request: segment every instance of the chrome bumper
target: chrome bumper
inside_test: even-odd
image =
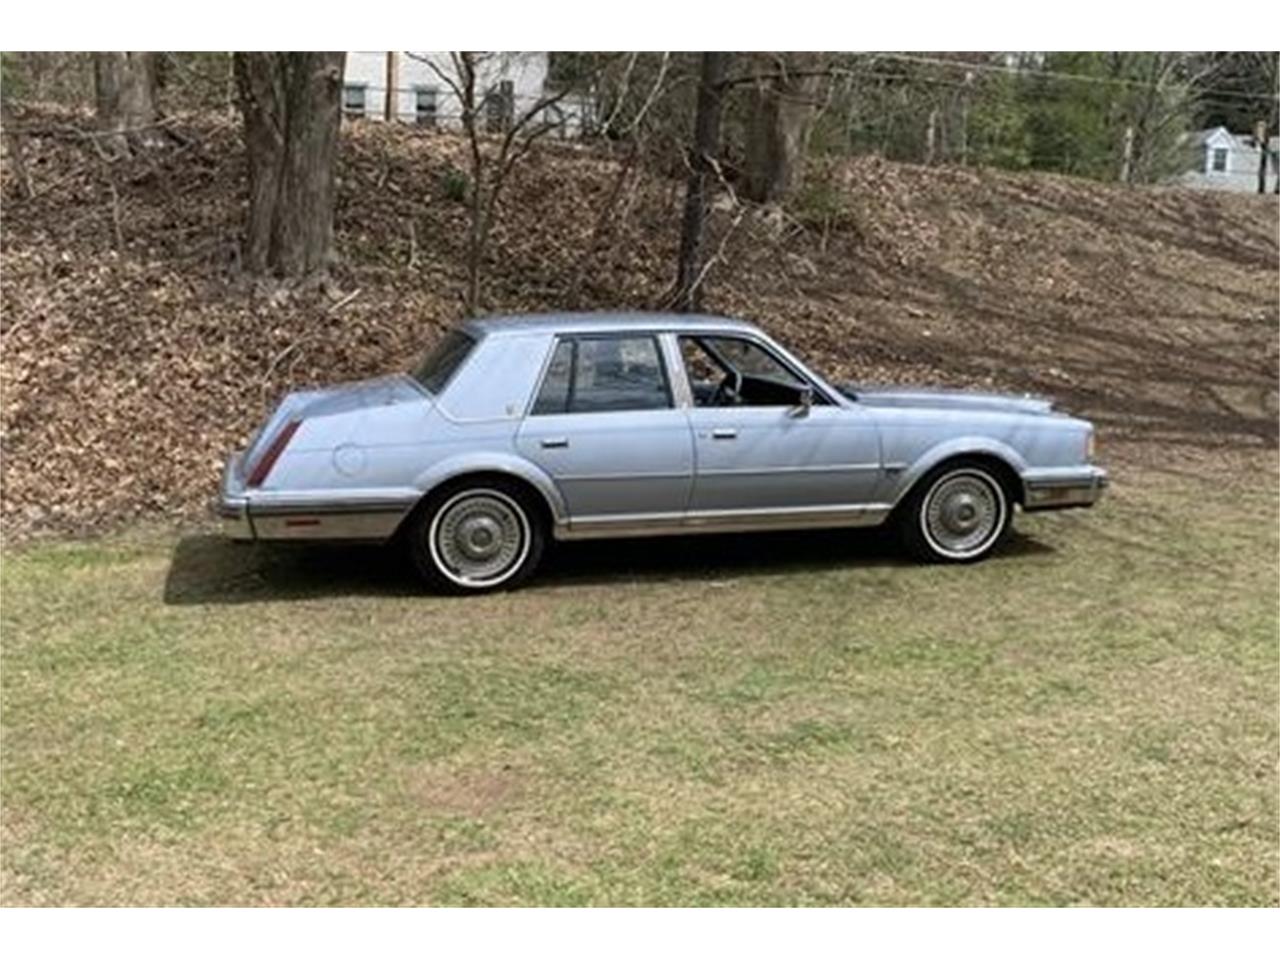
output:
[[[1107,472],[1099,467],[1090,466],[1068,471],[1048,471],[1023,477],[1025,495],[1023,506],[1024,510],[1031,511],[1091,507],[1101,498],[1109,483]]]
[[[321,540],[382,542],[391,537],[417,502],[418,495],[411,491],[374,491],[354,496],[323,492],[318,495],[267,493],[250,498],[239,473],[240,454],[230,458],[224,470],[220,494],[214,504],[214,511],[221,524],[224,535],[235,541]]]
[[[248,503],[238,469],[240,454],[229,459],[224,469],[220,496],[213,506],[222,528],[222,532],[232,540],[250,541],[256,538],[249,514]]]

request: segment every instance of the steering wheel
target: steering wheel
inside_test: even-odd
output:
[[[711,399],[711,406],[731,406],[739,403],[742,383],[742,374],[735,370],[728,373],[717,385]]]

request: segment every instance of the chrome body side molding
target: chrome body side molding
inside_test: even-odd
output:
[[[892,510],[891,505],[876,503],[829,506],[807,506],[766,510],[755,509],[690,511],[686,513],[626,514],[581,517],[555,525],[554,534],[557,540],[577,540],[619,537],[640,537],[682,535],[701,533],[724,533],[874,526],[883,522]]]

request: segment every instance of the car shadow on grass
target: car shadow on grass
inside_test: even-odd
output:
[[[538,572],[524,589],[534,590],[565,586],[645,581],[685,580],[694,582],[736,577],[763,577],[825,571],[843,567],[890,567],[911,565],[892,538],[879,531],[828,531],[696,536],[551,544]],[[222,537],[202,534],[184,537],[175,545],[164,588],[163,602],[173,605],[259,602],[363,595],[410,596],[428,593],[411,572],[402,549],[395,546],[320,544],[290,545],[234,543]],[[1015,532],[987,563],[1000,563],[1054,551],[1051,546]]]

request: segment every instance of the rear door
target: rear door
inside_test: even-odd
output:
[[[558,337],[532,404],[517,434],[518,451],[545,470],[555,481],[565,499],[571,523],[600,519],[606,521],[634,515],[661,515],[672,520],[684,515],[693,480],[693,442],[686,412],[676,407],[656,334],[626,333]]]

